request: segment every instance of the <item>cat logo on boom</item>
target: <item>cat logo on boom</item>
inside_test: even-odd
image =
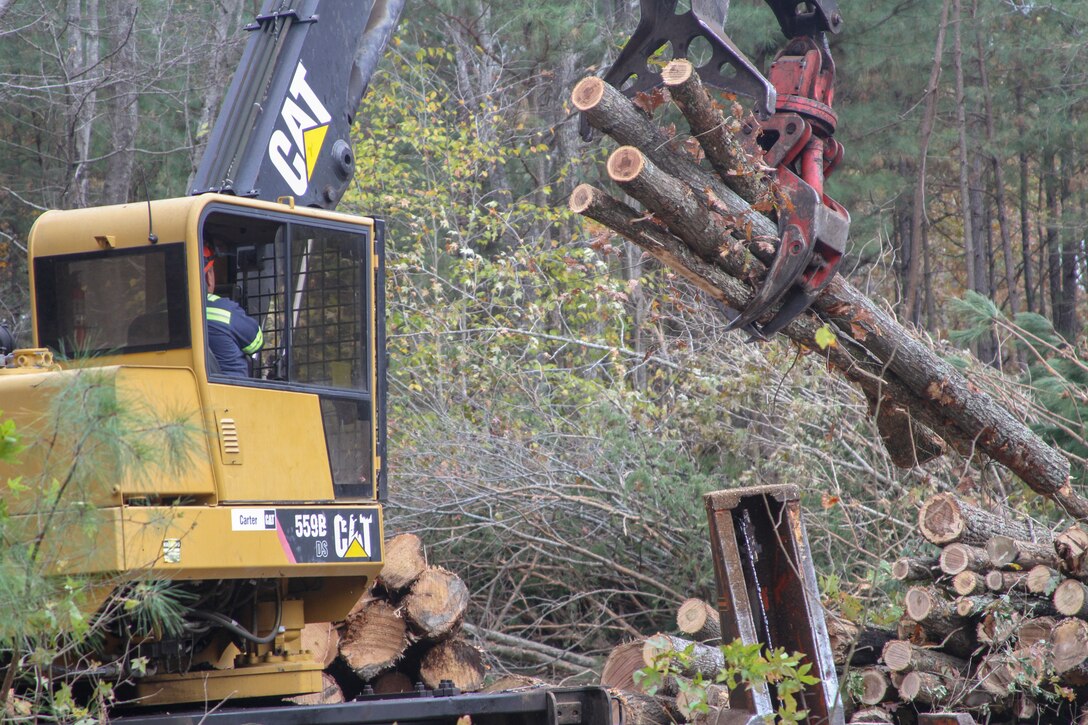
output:
[[[286,130],[276,129],[269,141],[268,152],[270,160],[295,195],[302,196],[306,191],[327,132],[331,116],[306,80],[307,69],[299,61],[280,111]]]

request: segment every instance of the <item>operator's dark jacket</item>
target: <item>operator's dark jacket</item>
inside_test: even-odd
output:
[[[218,364],[221,374],[244,377],[248,376],[248,369],[245,356],[257,352],[264,344],[263,334],[258,323],[252,318],[248,316],[243,308],[232,300],[208,293],[207,297],[206,314],[208,334],[208,345]]]

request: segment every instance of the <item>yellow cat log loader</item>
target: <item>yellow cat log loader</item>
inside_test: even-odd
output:
[[[97,477],[81,501],[98,515],[92,547],[51,536],[55,573],[90,581],[92,611],[106,605],[114,588],[136,580],[164,580],[188,594],[183,629],[167,635],[120,618],[103,640],[93,667],[135,684],[134,701],[151,707],[198,711],[194,716],[136,715],[132,722],[431,722],[451,725],[464,714],[481,724],[605,725],[615,718],[607,694],[598,688],[552,689],[492,695],[462,695],[449,687],[405,699],[375,699],[316,707],[207,708],[226,699],[266,705],[272,698],[321,691],[321,671],[299,644],[305,623],[342,620],[381,568],[386,471],[383,222],[332,212],[354,174],[350,129],[359,102],[399,16],[403,0],[268,0],[257,18],[188,197],[46,213],[36,221],[29,238],[33,346],[0,352],[0,401],[31,444],[55,392],[78,375],[97,373],[121,400],[165,414],[191,410],[200,433],[185,472],[146,480]],[[808,629],[793,612],[768,613],[769,597],[813,601],[816,595],[808,553],[798,552],[779,569],[809,572],[804,591],[767,584],[780,574],[759,555],[802,529],[729,524],[730,511],[748,510],[735,498],[710,510],[715,532],[737,529],[716,544],[724,632],[808,653],[824,683],[805,702],[827,722],[844,721],[821,617]],[[736,50],[721,31],[728,0],[693,0],[691,9],[677,11],[677,0],[642,0],[643,21],[612,77],[617,84],[635,74],[644,85],[652,74],[646,61],[668,42],[679,57],[695,37],[708,40],[716,53],[699,71],[714,86],[744,81],[766,116],[774,112],[774,89]],[[208,325],[224,312],[208,303],[223,298],[235,301],[263,329],[263,346],[247,344],[246,375],[225,370],[210,350]],[[825,31],[837,32],[840,22],[834,0],[768,0],[788,37],[818,39],[817,56],[826,51]],[[1,502],[13,518],[31,527],[44,519],[37,491],[4,490]],[[768,713],[772,700],[765,687],[754,697],[739,691],[733,712],[739,722]],[[16,469],[0,470],[1,477],[44,471],[44,446],[30,446]],[[806,271],[803,265],[776,282],[775,300]],[[214,268],[215,289],[206,289],[206,264]],[[130,667],[139,658],[147,672]]]

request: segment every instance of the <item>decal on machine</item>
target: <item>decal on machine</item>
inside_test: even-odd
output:
[[[276,513],[273,509],[231,508],[231,527],[233,531],[268,531],[276,529]]]
[[[306,81],[307,70],[300,60],[279,113],[285,128],[276,128],[269,141],[268,155],[272,163],[294,194],[301,196],[306,192],[332,117],[310,85]]]
[[[276,529],[285,552],[292,563],[365,562],[381,560],[379,521],[379,509],[309,509],[276,509]]]

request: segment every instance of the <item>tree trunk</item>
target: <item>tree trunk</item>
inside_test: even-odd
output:
[[[385,550],[385,562],[376,582],[390,592],[399,592],[411,586],[427,568],[426,553],[422,542],[416,534],[406,533],[394,536],[386,541]]]
[[[959,186],[966,275],[966,289],[974,291],[978,289],[978,281],[976,275],[976,247],[978,243],[974,236],[975,228],[972,217],[970,185],[969,179],[970,167],[966,105],[962,44],[961,40],[962,14],[961,0],[953,0],[951,21],[953,26],[953,56],[955,79],[955,96],[956,124],[958,136]]]
[[[917,671],[923,671],[952,677],[964,674],[968,668],[968,662],[964,660],[933,649],[919,647],[903,640],[891,640],[885,647],[882,654],[882,661],[892,671],[900,672]]]
[[[328,667],[335,659],[338,653],[340,638],[339,630],[331,623],[326,622],[322,623],[307,623],[302,630],[302,649],[311,652],[313,661],[319,663],[324,667]]]
[[[999,535],[990,538],[986,543],[985,550],[991,564],[995,567],[1003,567],[1014,566],[1020,570],[1028,570],[1036,566],[1041,565],[1056,567],[1058,563],[1053,541],[1049,539],[1037,542],[1021,541],[1005,535]]]
[[[1030,312],[1037,312],[1034,283],[1033,261],[1031,253],[1031,230],[1029,200],[1029,157],[1026,150],[1021,150],[1018,155],[1019,167],[1019,204],[1021,235],[1023,274],[1025,298],[1025,311]],[[1023,87],[1018,83],[1016,87],[1015,98],[1018,119],[1024,118],[1023,93]],[[1021,142],[1024,141],[1024,123],[1017,124]]]
[[[981,450],[1012,469],[1034,490],[1053,499],[1075,516],[1088,516],[1088,503],[1069,486],[1069,462],[1061,453],[1045,444],[1009,411],[966,382],[958,372],[899,326],[886,312],[837,275],[815,302],[814,309],[835,324],[841,344],[831,348],[851,346],[847,357],[859,364],[880,361],[878,376],[887,387],[901,380],[916,398],[902,401],[909,411],[945,439],[966,450]],[[680,178],[705,199],[704,203],[714,208],[720,219],[703,229],[714,233],[712,239],[683,239],[682,244],[704,249],[711,242],[712,261],[693,259],[675,246],[672,234],[643,231],[650,221],[643,213],[626,216],[619,202],[585,184],[576,188],[571,198],[571,209],[594,218],[611,218],[610,226],[671,265],[717,299],[746,305],[751,293],[727,294],[701,274],[721,265],[751,267],[747,257],[734,254],[733,235],[740,235],[749,251],[765,263],[772,255],[778,229],[767,218],[753,212],[747,203],[688,158],[674,152],[667,137],[615,89],[595,78],[581,80],[572,93],[575,106],[584,113],[591,125],[612,135],[618,142],[638,144],[667,175]],[[667,223],[674,221],[690,228],[699,224],[677,218],[666,205],[652,209]],[[648,204],[663,199],[660,190],[644,189],[650,193],[640,201]],[[613,163],[613,171],[637,171],[647,163],[626,167]],[[849,379],[858,383],[862,377],[856,374]],[[727,255],[722,257],[717,245],[722,245]],[[726,214],[736,223],[725,224]]]
[[[339,648],[341,659],[363,680],[370,680],[382,672],[392,668],[401,658],[409,643],[405,620],[394,606],[382,600],[373,600],[350,617],[340,642]]]
[[[1054,606],[1058,613],[1066,616],[1088,618],[1088,587],[1076,579],[1066,579],[1057,586],[1053,595]]]
[[[1021,521],[1010,518],[1007,510],[995,512],[978,507],[960,500],[950,493],[940,493],[931,497],[924,502],[918,513],[918,524],[920,532],[926,540],[938,545],[961,543],[977,546],[984,545],[992,536],[1003,535],[1026,540],[1031,538],[1031,529]]]
[[[931,557],[902,557],[893,563],[891,571],[892,577],[898,581],[904,582],[923,581],[930,581],[934,579],[935,573],[940,571],[939,566],[939,560]]]
[[[480,689],[483,684],[485,669],[482,651],[456,638],[438,643],[425,654],[420,665],[420,677],[426,686],[433,689],[438,687],[440,683],[447,680],[464,692],[472,692]]]
[[[952,581],[952,587],[956,594],[964,597],[983,593],[986,590],[984,578],[978,573],[970,570],[966,570],[956,575]]]
[[[644,640],[637,640],[632,642],[620,644],[611,650],[606,660],[601,673],[600,683],[603,687],[634,692],[642,691],[634,682],[634,673],[644,668],[643,653]]]
[[[966,570],[981,571],[990,568],[990,561],[985,550],[977,547],[955,542],[943,548],[939,561],[941,571],[950,576],[954,576]]]
[[[413,631],[422,638],[437,641],[450,636],[456,632],[460,625],[469,602],[469,593],[465,584],[456,574],[437,567],[430,567],[416,579],[409,592],[402,601],[406,618]]]
[[[653,666],[657,658],[666,653],[674,651],[679,652],[691,647],[692,651],[690,661],[682,666],[679,674],[684,677],[693,677],[699,672],[706,678],[713,679],[725,665],[723,654],[719,648],[699,644],[674,636],[658,633],[646,639],[643,645],[642,658],[645,666]]]
[[[890,679],[886,668],[876,667],[870,667],[860,671],[861,684],[859,700],[861,704],[870,706],[885,702],[892,702],[898,698],[898,694]]]
[[[1052,567],[1041,564],[1032,568],[1028,573],[1027,588],[1030,593],[1041,595],[1050,596],[1055,590],[1062,579],[1060,572]]]
[[[111,58],[107,105],[109,113],[109,130],[111,143],[104,180],[102,202],[106,204],[120,204],[128,201],[132,180],[135,155],[134,143],[138,121],[136,78],[138,71],[137,38],[135,31],[138,4],[136,0],[108,0],[106,13],[111,20],[109,35]]]
[[[920,288],[924,242],[923,227],[925,220],[925,181],[928,151],[937,111],[939,82],[942,68],[943,52],[951,0],[944,0],[939,23],[932,66],[925,92],[925,103],[919,133],[919,151],[916,178],[913,195],[911,226],[909,242],[911,249],[905,296],[906,302],[906,318],[917,325],[921,319]]]
[[[676,619],[678,630],[683,634],[698,642],[709,643],[720,641],[721,637],[720,615],[715,607],[701,599],[689,598],[682,603],[678,610]]]
[[[344,694],[337,682],[330,674],[322,672],[321,676],[323,688],[321,692],[314,693],[286,698],[287,701],[296,705],[333,705],[345,702]]]
[[[68,136],[66,146],[67,163],[71,171],[66,185],[63,203],[66,208],[81,208],[90,205],[88,165],[91,153],[92,135],[95,119],[100,73],[98,44],[99,40],[98,0],[67,0],[66,37],[68,54],[62,64],[67,77],[66,92]]]

